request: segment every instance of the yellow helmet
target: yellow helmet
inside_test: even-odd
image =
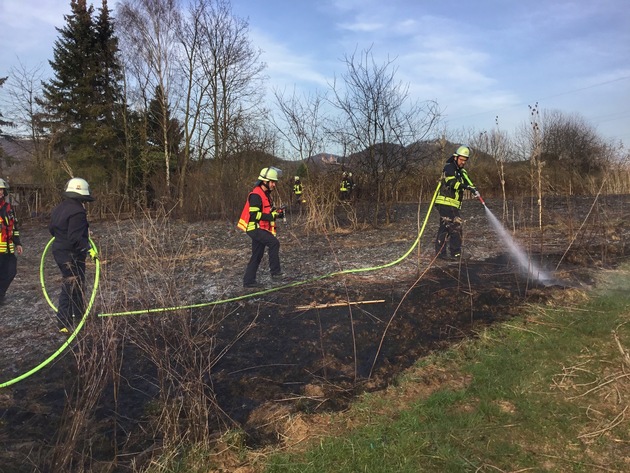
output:
[[[278,181],[281,171],[278,169],[274,167],[264,167],[260,172],[259,177],[258,175],[258,180],[263,181]]]
[[[470,149],[466,146],[459,146],[456,151],[455,154],[455,156],[461,156],[467,158],[471,157],[470,156]]]

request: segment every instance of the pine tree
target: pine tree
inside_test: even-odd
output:
[[[121,66],[116,56],[118,48],[106,0],[103,0],[98,19],[94,21],[94,9],[92,5],[88,7],[85,0],[71,0],[71,14],[65,16],[66,26],[58,29],[60,36],[55,43],[51,65],[55,77],[43,85],[43,105],[46,111],[46,125],[53,147],[68,164],[75,174],[94,180],[102,181],[115,173],[120,165],[116,157],[121,156],[122,132],[120,113],[122,107]]]
[[[124,97],[122,92],[123,72],[118,56],[118,40],[115,34],[106,0],[103,0],[96,26],[96,45],[99,62],[97,69],[96,81],[100,96],[100,100],[97,105],[97,119],[100,133],[98,138],[99,148],[110,172],[124,169],[121,150],[124,139],[124,133],[122,117],[124,106]]]
[[[176,118],[172,118],[170,106],[166,110],[166,117],[163,117],[162,104],[166,102],[163,89],[160,85],[156,86],[153,98],[150,102],[148,112],[148,137],[151,145],[158,153],[166,147],[169,153],[172,158],[177,158],[183,139],[183,132],[181,123]],[[163,129],[165,123],[167,127],[166,134],[166,144]]]

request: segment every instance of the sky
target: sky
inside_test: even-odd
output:
[[[308,94],[316,90],[324,91],[347,70],[343,58],[370,49],[378,65],[393,60],[397,80],[408,86],[411,99],[436,101],[443,115],[443,125],[449,133],[490,130],[497,127],[510,133],[529,123],[529,107],[538,104],[539,110],[558,110],[568,115],[579,114],[604,138],[630,146],[630,10],[626,0],[476,0],[231,0],[234,15],[248,20],[251,43],[261,50],[270,93],[275,89]],[[0,0],[0,77],[8,76],[11,66],[42,67],[47,71],[57,33],[55,28],[65,26],[63,15],[70,12],[70,0]],[[109,8],[115,8],[116,0],[109,0]],[[102,0],[93,0],[94,7],[99,7]]]

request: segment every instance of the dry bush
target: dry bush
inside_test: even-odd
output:
[[[186,443],[208,442],[212,432],[232,426],[232,422],[216,403],[212,379],[212,368],[240,337],[253,327],[254,320],[232,339],[218,341],[217,334],[225,319],[234,315],[224,306],[176,309],[192,299],[192,292],[198,289],[194,281],[207,280],[208,249],[191,243],[190,235],[174,231],[172,227],[179,223],[171,218],[169,210],[163,208],[155,215],[146,215],[142,218],[118,222],[118,234],[113,236],[101,251],[102,259],[107,263],[109,254],[124,255],[124,258],[113,258],[111,263],[104,265],[106,272],[101,285],[100,313],[106,313],[114,307],[118,314],[127,309],[164,307],[169,309],[156,314],[119,315],[115,319],[122,351],[129,351],[143,369],[133,375],[154,388],[155,393],[146,430],[147,436],[165,448],[176,448]],[[122,376],[122,367],[114,376]]]
[[[71,351],[76,363],[76,371],[73,375],[75,380],[67,393],[66,403],[59,427],[56,433],[55,444],[48,461],[52,471],[92,471],[93,461],[92,449],[95,448],[95,441],[98,424],[95,420],[95,414],[100,404],[103,392],[109,383],[118,378],[117,373],[118,360],[121,337],[116,333],[114,321],[88,318],[75,343],[71,345]],[[116,431],[115,425],[112,431]]]

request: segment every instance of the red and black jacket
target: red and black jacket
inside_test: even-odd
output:
[[[15,217],[14,211],[9,202],[7,202],[4,198],[0,198],[0,217],[1,221],[0,226],[0,254],[15,253],[15,246],[21,246],[19,232],[17,225],[17,220]]]

